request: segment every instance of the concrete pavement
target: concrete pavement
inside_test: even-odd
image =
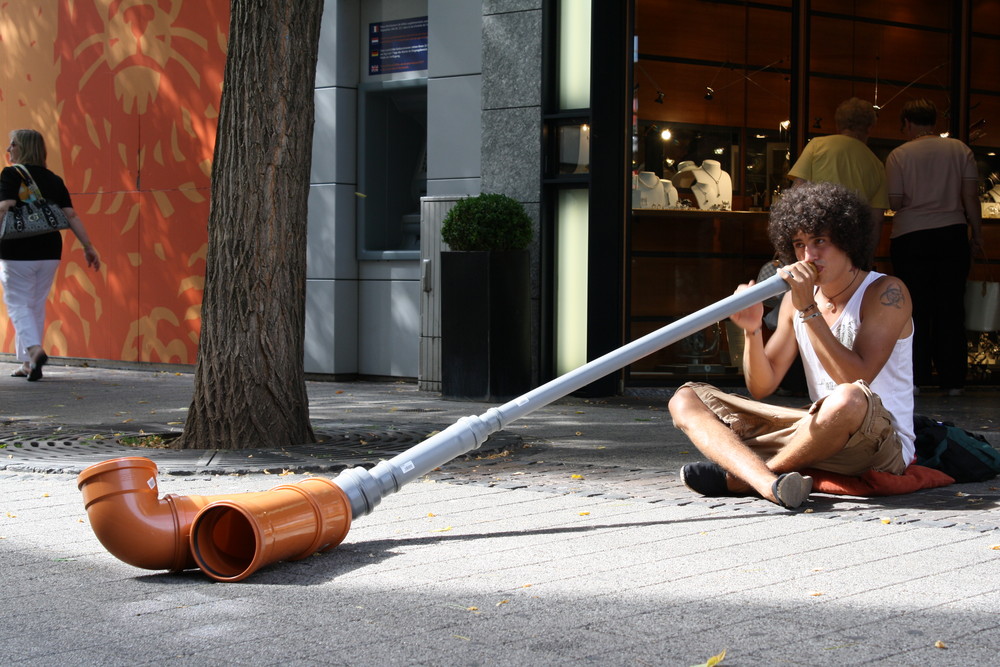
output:
[[[197,571],[173,574],[140,570],[117,561],[95,540],[84,512],[74,473],[94,458],[149,454],[161,468],[160,493],[207,495],[262,490],[304,478],[304,469],[326,473],[370,458],[389,457],[425,434],[492,406],[443,400],[408,383],[309,383],[311,413],[317,431],[328,436],[331,449],[238,453],[138,451],[117,443],[115,433],[167,433],[181,427],[193,385],[191,374],[50,366],[42,382],[0,382],[0,518],[1,664],[382,665],[510,664],[696,665],[727,649],[724,665],[797,664],[965,665],[994,663],[1000,644],[1000,514],[1000,480],[953,486],[879,500],[813,495],[806,512],[788,513],[763,500],[695,498],[678,483],[677,467],[697,456],[670,423],[663,391],[602,400],[564,399],[516,422],[486,451],[449,465],[387,497],[371,515],[357,518],[343,544],[329,552],[299,561],[268,566],[240,584],[217,583]],[[960,398],[918,396],[917,411],[983,432],[998,445],[997,392],[981,390]]]

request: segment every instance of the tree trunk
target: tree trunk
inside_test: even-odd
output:
[[[304,351],[307,206],[314,120],[314,84],[323,0],[232,0],[229,42],[212,176],[209,239],[200,341],[193,398],[183,434],[174,447],[232,449],[282,446],[313,441],[303,367]]]

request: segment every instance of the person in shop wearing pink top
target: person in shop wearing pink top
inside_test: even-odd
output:
[[[937,383],[948,395],[960,395],[963,391],[967,369],[967,346],[965,329],[964,292],[973,254],[982,254],[981,206],[978,197],[979,174],[972,151],[961,141],[940,136],[935,130],[937,110],[933,102],[925,99],[906,101],[900,114],[901,130],[909,140],[891,152],[886,161],[889,199],[893,211],[890,249],[893,271],[910,289],[915,327],[914,356],[915,390],[933,384],[932,371],[937,371]]]

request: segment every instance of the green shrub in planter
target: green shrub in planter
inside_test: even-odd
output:
[[[527,247],[532,239],[532,222],[521,203],[508,196],[500,194],[482,194],[459,200],[448,212],[442,224],[442,238],[453,251],[519,250]]]

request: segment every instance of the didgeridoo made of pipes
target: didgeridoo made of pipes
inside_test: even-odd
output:
[[[369,470],[361,467],[344,470],[333,481],[314,478],[273,488],[269,491],[213,496],[179,496],[170,494],[158,499],[155,463],[142,457],[126,457],[95,464],[82,471],[77,480],[95,534],[108,551],[126,563],[145,569],[177,571],[197,566],[210,577],[220,581],[241,581],[263,566],[283,560],[294,560],[335,547],[345,538],[353,518],[368,514],[388,495],[446,463],[481,446],[491,434],[522,417],[664,347],[788,289],[780,275],[775,275],[600,357],[482,415],[466,417],[394,458],[382,461]]]
[[[92,528],[104,548],[124,562],[143,569],[178,571],[199,567],[216,580],[235,581],[244,578],[265,564],[285,560],[297,560],[337,546],[347,534],[351,523],[350,504],[342,489],[329,480],[314,478],[275,487],[267,491],[207,496],[158,495],[156,464],[145,457],[121,457],[89,466],[78,475],[78,484]],[[197,520],[204,538],[196,546],[189,535]]]

